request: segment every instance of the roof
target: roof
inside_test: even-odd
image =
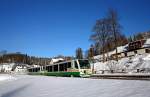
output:
[[[127,43],[126,45],[117,47],[118,53],[121,53],[127,50],[126,48],[128,45]],[[114,54],[116,54],[116,49],[114,49],[114,50],[104,54],[106,55],[104,56],[107,56],[108,53],[108,56],[110,56]],[[101,55],[94,56],[94,59],[100,59],[98,58],[103,57],[102,53]]]
[[[61,58],[56,58],[58,59],[52,59],[51,61],[55,63],[56,62],[63,61],[65,59]]]

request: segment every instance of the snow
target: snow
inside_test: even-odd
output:
[[[133,70],[140,69],[149,69],[148,73],[149,71],[150,73],[150,54],[144,54],[140,55],[136,55],[132,57],[128,57],[120,59],[116,64],[113,65],[117,66],[117,68],[119,67],[121,69],[125,69],[129,71],[127,72],[132,72],[132,70],[135,71]],[[110,70],[109,66],[108,65],[112,62],[104,62],[106,63],[101,62],[97,62],[93,65],[95,65],[94,68],[96,71],[97,72],[104,70]],[[117,47],[118,53],[119,53],[123,52],[127,50],[126,47],[127,49],[128,44],[125,44],[127,45]],[[150,47],[150,38],[149,38],[147,39],[146,40],[144,44],[143,47]],[[114,54],[117,52],[114,50],[109,52],[106,54],[105,52],[105,56],[108,56],[106,55],[111,56],[113,54]],[[100,59],[102,60],[103,55],[96,55],[98,56],[94,56],[94,59],[98,60]]]
[[[141,67],[140,65],[139,68],[150,68],[150,61],[144,61],[142,65],[141,63]]]
[[[53,64],[57,62],[65,60],[63,58],[59,58],[55,59],[53,58],[50,63],[51,64]]]
[[[126,51],[126,48],[128,44],[124,46],[121,46],[117,47],[117,52],[120,53]],[[109,54],[115,54],[116,52],[116,50],[114,50]]]
[[[0,81],[3,81],[9,79],[9,77],[5,76],[0,76]]]
[[[149,72],[150,74],[150,54],[144,54],[140,55],[136,55],[132,57],[126,57],[121,59],[115,64],[114,65],[111,69],[115,67],[115,70],[119,69],[118,70],[124,69],[128,71],[126,72],[131,72],[136,70],[139,69],[149,69],[148,73]],[[106,62],[98,62],[94,63],[94,70],[98,73],[100,73],[100,71],[105,70],[110,70],[110,64],[112,67],[111,63],[113,62],[108,61]]]
[[[115,80],[105,79],[101,79],[73,78],[56,77],[38,76],[24,76],[22,77],[20,76],[19,80],[10,82],[6,84],[0,85],[0,97],[149,97],[149,93],[150,89],[149,87],[150,83],[149,81],[127,80]]]
[[[150,54],[148,55],[147,56],[142,59],[144,60],[150,60]]]
[[[126,51],[127,51],[128,44],[125,44],[127,45],[117,47],[117,52],[120,53]],[[141,47],[150,47],[150,38],[146,39],[146,40],[143,46]],[[111,55],[116,53],[116,52],[115,48],[114,50],[104,54],[105,56],[109,55],[107,56],[111,56]],[[103,55],[98,55],[93,57],[95,58],[93,59],[99,59],[103,57]]]
[[[16,79],[13,77],[13,76],[5,74],[0,74],[0,82],[4,81],[8,81]]]
[[[127,50],[126,48],[128,45],[127,43],[126,45],[117,47],[118,52],[117,50],[118,54],[119,53],[123,52]],[[105,56],[109,55],[107,56],[111,56],[111,55],[116,53],[116,50],[111,51],[109,52],[104,54]],[[99,59],[103,57],[103,55],[98,55],[93,57],[95,58],[93,59]]]
[[[144,47],[150,47],[150,38],[149,38],[147,39],[146,40],[146,41],[143,46]]]
[[[108,67],[106,65],[106,61],[105,63],[99,62],[95,63],[94,64],[94,69],[96,72],[97,73],[101,73],[103,69],[104,70],[108,70]]]

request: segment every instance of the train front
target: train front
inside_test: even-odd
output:
[[[91,65],[89,61],[89,60],[84,59],[80,59],[78,60],[79,66],[79,70],[81,78],[82,77],[89,77],[92,73]]]

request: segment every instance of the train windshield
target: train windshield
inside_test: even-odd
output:
[[[80,69],[90,69],[90,64],[88,60],[80,60],[79,59]]]

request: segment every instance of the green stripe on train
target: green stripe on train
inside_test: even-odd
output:
[[[42,75],[51,76],[55,76],[68,77],[72,77],[70,76],[76,77],[80,77],[80,72],[42,72],[44,73],[38,72],[33,72],[28,74],[33,75]]]

